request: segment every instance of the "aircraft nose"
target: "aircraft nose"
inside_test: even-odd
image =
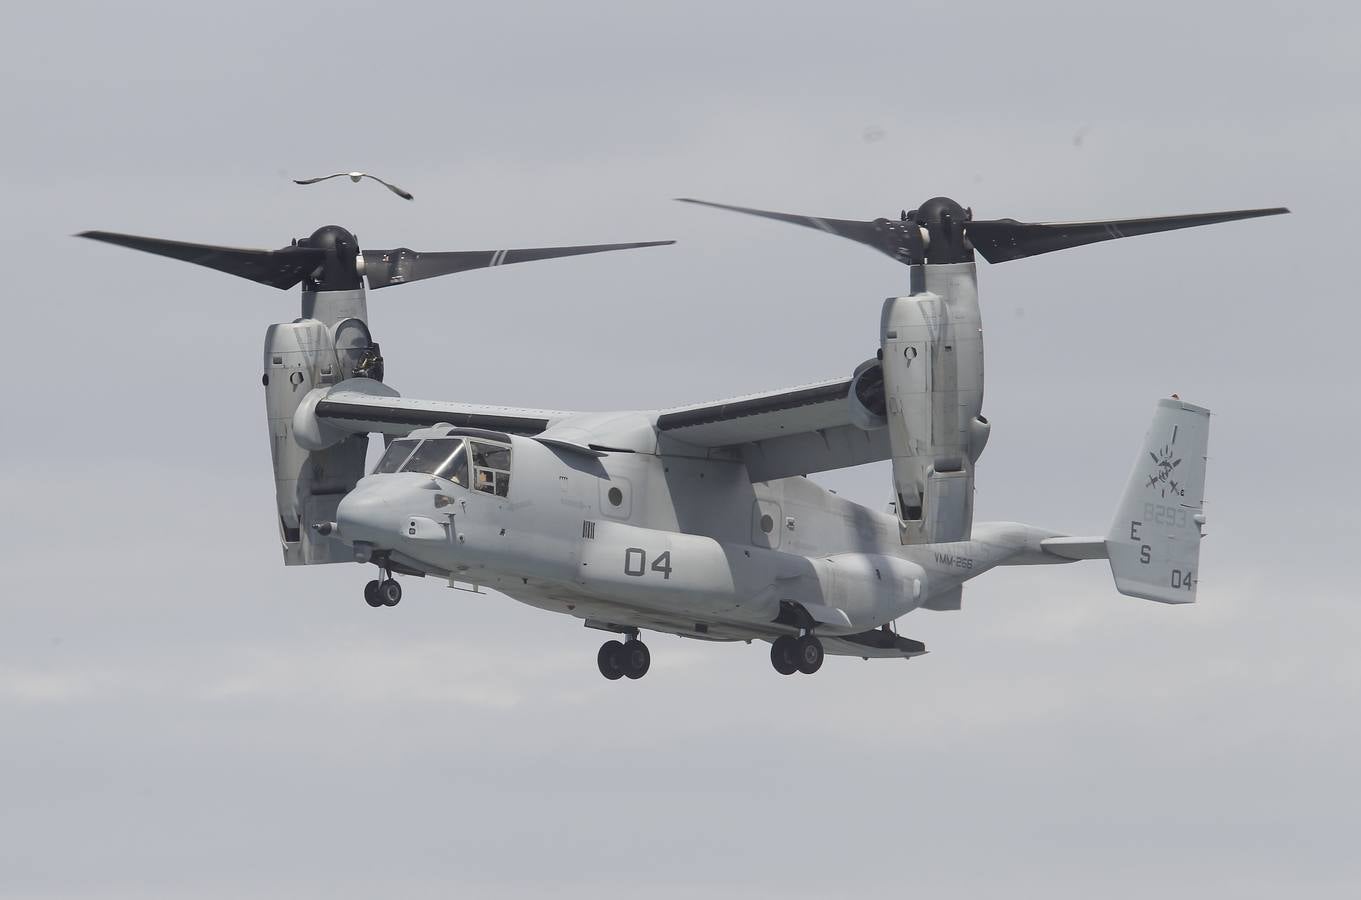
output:
[[[348,542],[365,541],[381,547],[392,547],[399,536],[402,523],[400,514],[381,485],[373,485],[355,489],[342,498],[337,508],[337,522],[339,526],[339,537]]]

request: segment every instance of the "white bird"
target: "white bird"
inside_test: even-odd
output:
[[[361,179],[366,178],[376,181],[400,197],[409,201],[414,199],[412,194],[399,187],[373,175],[362,172],[342,172],[310,179],[293,179],[294,183],[301,185],[308,185],[338,177],[347,177],[353,182],[358,183]]]

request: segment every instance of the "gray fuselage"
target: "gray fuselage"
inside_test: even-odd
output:
[[[670,454],[604,452],[598,455],[548,445],[529,438],[437,427],[412,432],[411,439],[453,437],[510,446],[510,480],[503,496],[465,486],[472,476],[447,477],[407,471],[366,476],[339,505],[338,536],[365,554],[387,552],[395,563],[467,585],[491,587],[526,603],[604,623],[721,639],[760,637],[792,630],[789,609],[807,613],[824,634],[849,634],[877,627],[922,604],[930,593],[926,567],[908,558],[895,517],[846,501],[801,476],[752,484],[742,463]],[[932,580],[939,591],[953,590],[968,573],[951,566]]]

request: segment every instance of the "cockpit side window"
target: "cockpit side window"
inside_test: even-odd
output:
[[[418,472],[444,478],[466,487],[468,467],[464,441],[460,438],[437,438],[425,440],[406,462],[401,471],[406,472]]]
[[[508,446],[476,440],[470,440],[473,467],[474,489],[500,496],[507,496],[510,482],[511,450]]]
[[[379,461],[372,474],[387,474],[396,472],[420,442],[414,439],[400,439],[392,442]]]
[[[462,441],[458,441],[461,446],[449,462],[436,474],[466,488],[469,484],[468,469],[468,456]]]

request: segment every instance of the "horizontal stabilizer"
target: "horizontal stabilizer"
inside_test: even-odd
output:
[[[1106,559],[1108,554],[1105,538],[1097,537],[1053,537],[1044,539],[1040,543],[1042,551],[1067,560],[1083,560]]]

